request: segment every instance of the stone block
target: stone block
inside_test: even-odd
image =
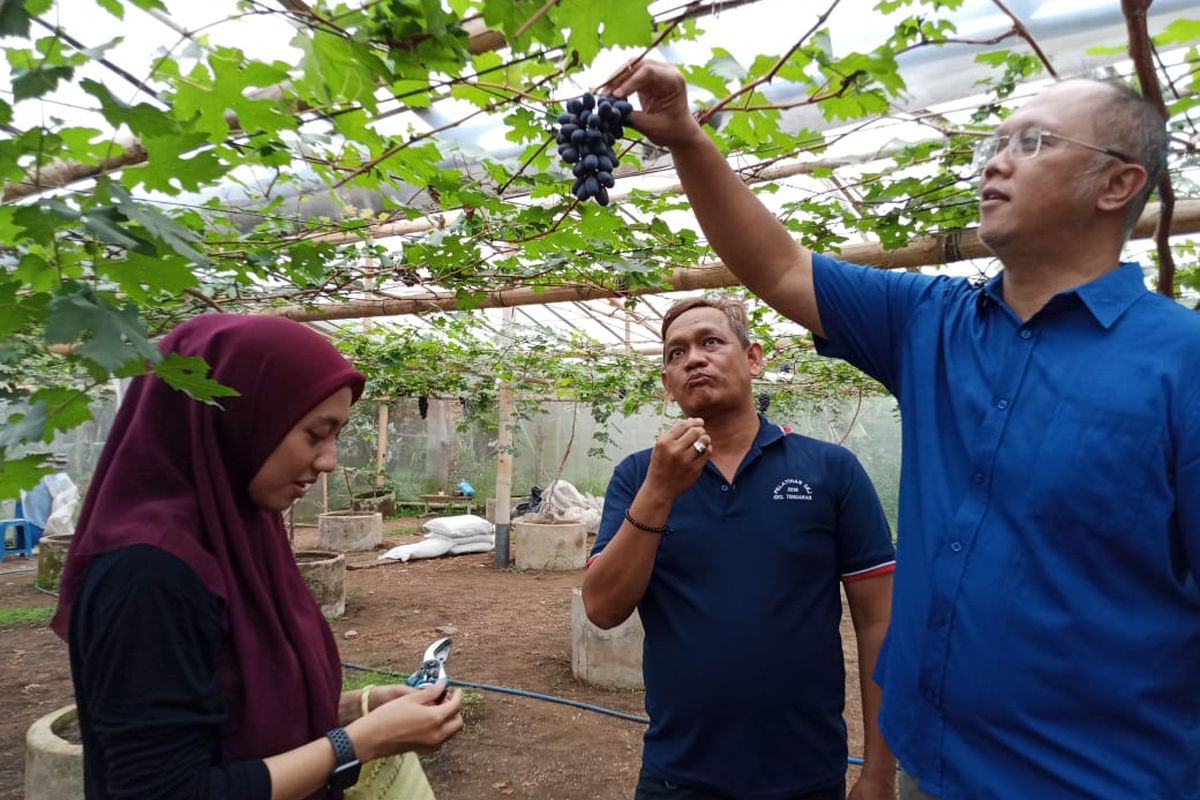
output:
[[[564,571],[584,568],[586,558],[586,532],[583,523],[538,523],[518,521],[511,524],[515,535],[515,557],[514,562],[518,569]]]
[[[591,685],[612,688],[643,688],[642,658],[643,654],[644,630],[636,608],[630,618],[608,631],[597,627],[587,618],[580,588],[573,589],[571,617],[572,651],[572,671],[576,678]]]

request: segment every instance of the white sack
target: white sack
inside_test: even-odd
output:
[[[494,531],[492,524],[485,519],[479,516],[467,514],[455,516],[437,517],[424,523],[421,527],[428,533],[455,540],[460,540],[470,536],[491,535]]]
[[[416,543],[397,546],[387,551],[378,558],[378,560],[399,560],[403,562],[414,559],[434,558],[448,553],[453,545],[449,539],[435,536],[429,536]]]
[[[486,543],[490,545],[494,543],[494,537],[491,533],[468,536],[454,539],[449,539],[453,548],[459,545]],[[437,535],[435,534],[428,534],[426,539]]]
[[[490,551],[494,549],[494,542],[490,539],[486,541],[456,544],[449,551],[451,555],[486,552]]]

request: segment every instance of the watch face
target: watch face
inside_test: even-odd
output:
[[[359,778],[361,769],[361,763],[357,760],[336,766],[331,774],[328,784],[330,788],[338,790],[343,790],[356,784]]]

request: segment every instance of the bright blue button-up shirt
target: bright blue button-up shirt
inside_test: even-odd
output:
[[[813,276],[826,339],[817,339],[820,352],[844,358],[880,380],[900,400],[903,449],[893,621],[875,676],[885,689],[881,725],[900,761],[926,791],[945,799],[1092,798],[1131,800],[1200,798],[1200,356],[1200,316],[1146,289],[1139,266],[1127,263],[1084,286],[1059,294],[1025,324],[1004,304],[1000,276],[980,289],[961,279],[868,269],[816,255]]]

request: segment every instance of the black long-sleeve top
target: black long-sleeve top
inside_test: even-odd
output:
[[[221,599],[209,590],[187,564],[162,550],[148,545],[133,545],[103,555],[90,562],[80,591],[72,607],[69,634],[70,658],[84,752],[85,797],[89,800],[209,800],[270,800],[271,781],[263,760],[219,762],[219,732],[226,715],[217,674],[217,658],[225,635]]]

